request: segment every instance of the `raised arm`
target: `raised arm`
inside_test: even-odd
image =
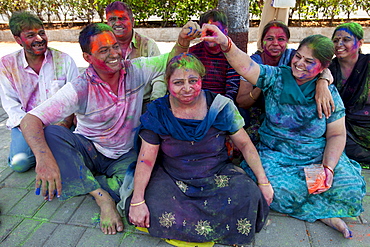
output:
[[[197,23],[192,21],[188,21],[183,27],[180,32],[177,40],[176,43],[170,53],[168,59],[169,62],[173,57],[185,52],[189,52],[188,51],[190,45],[190,41],[200,36],[201,32],[201,28],[200,27]]]
[[[131,223],[137,226],[146,228],[150,227],[150,214],[147,206],[144,199],[145,190],[149,181],[157,156],[158,152],[160,146],[150,144],[142,139],[142,143],[140,151],[137,162],[134,178],[134,187],[133,196],[131,200],[129,215],[129,219]]]
[[[24,137],[34,154],[36,159],[36,194],[40,194],[40,186],[45,199],[49,200],[49,201],[53,199],[55,189],[57,192],[57,196],[60,196],[62,192],[62,187],[61,182],[60,171],[56,161],[50,149],[45,140],[42,121],[37,117],[31,114],[27,114],[21,121],[20,126],[22,133]]]
[[[269,206],[273,199],[273,193],[274,195],[273,189],[267,178],[258,153],[256,149],[248,135],[243,128],[234,134],[230,136],[233,142],[239,149],[242,153],[245,160],[249,166],[252,170],[257,179],[258,186],[262,192]]]
[[[232,41],[229,37],[222,33],[217,26],[210,24],[203,24],[202,31],[202,35],[201,40],[212,42],[219,44],[227,59],[230,64],[238,73],[238,74],[242,76],[253,84],[255,85],[260,73],[260,69],[259,65],[252,60],[249,55],[248,55],[237,47]]]

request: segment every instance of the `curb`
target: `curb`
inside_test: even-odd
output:
[[[139,33],[145,35],[159,42],[175,42],[179,32],[181,28],[134,28]],[[335,27],[289,27],[291,35],[290,42],[300,42],[304,38],[310,35],[315,34],[321,34],[328,37],[331,37]],[[47,36],[48,34],[49,41],[72,42],[78,42],[78,38],[80,29],[60,29],[58,30],[46,30]],[[10,31],[11,30],[4,30],[0,32],[0,42],[14,42],[14,39]],[[256,42],[258,27],[250,27],[248,37],[248,42]],[[370,27],[364,27],[364,37],[365,43],[370,43]]]

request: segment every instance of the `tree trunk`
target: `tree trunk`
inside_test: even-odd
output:
[[[229,24],[228,28],[230,37],[233,41],[239,48],[245,52],[247,52],[248,37],[249,25],[249,0],[219,0],[218,4],[218,8],[223,11],[224,11],[228,18],[228,22]]]

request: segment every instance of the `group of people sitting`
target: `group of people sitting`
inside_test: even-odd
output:
[[[0,59],[0,89],[2,104],[9,117],[7,125],[11,132],[11,143],[8,164],[14,171],[23,172],[35,166],[36,176],[36,194],[42,194],[47,201],[56,197],[63,200],[80,195],[91,194],[101,209],[101,230],[107,235],[123,231],[122,215],[132,224],[156,237],[167,239],[173,245],[208,242],[235,245],[249,244],[266,223],[270,209],[310,222],[319,220],[337,230],[346,238],[351,238],[351,232],[341,218],[358,216],[363,210],[362,201],[366,191],[360,163],[370,165],[370,88],[370,55],[361,54],[363,39],[363,28],[355,23],[345,23],[336,28],[331,39],[321,35],[313,35],[303,39],[297,50],[287,49],[290,34],[287,25],[274,20],[265,26],[261,40],[263,51],[250,56],[239,49],[227,35],[227,18],[220,10],[211,10],[202,15],[199,23],[189,21],[181,30],[171,53],[159,55],[154,41],[133,31],[133,13],[127,4],[117,1],[106,7],[107,24],[99,23],[90,24],[80,32],[79,41],[83,56],[90,66],[79,75],[75,63],[67,54],[47,47],[47,38],[42,22],[35,16],[27,12],[15,12],[8,23],[16,41],[24,48]],[[307,170],[314,165],[321,176],[321,184],[309,191]],[[231,162],[226,144],[229,139],[241,153],[244,160],[239,164]],[[201,42],[189,48],[190,41],[200,37]],[[245,108],[243,116],[238,111]],[[157,92],[156,96],[150,96],[153,91]]]

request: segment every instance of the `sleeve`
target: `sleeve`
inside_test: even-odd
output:
[[[152,80],[152,90],[150,98],[150,101],[152,101],[161,97],[165,96],[167,92],[167,83],[165,82],[164,75],[161,75]]]
[[[262,89],[264,93],[269,89],[274,87],[273,86],[277,83],[277,81],[281,79],[281,69],[278,67],[271,66],[267,65],[264,65],[260,64],[260,74],[256,84],[256,86]]]
[[[227,70],[226,77],[226,91],[225,96],[229,98],[235,102],[238,91],[240,84],[240,75],[229,65]]]
[[[142,129],[139,133],[140,138],[144,140],[150,144],[155,145],[159,145],[161,142],[160,136],[153,131],[152,130]]]
[[[160,75],[151,81],[152,90],[150,96],[150,101],[152,101],[156,99],[164,96],[167,92],[167,85],[165,81],[164,75]],[[161,53],[157,45],[154,40],[150,40],[148,43],[148,45],[149,57],[156,56],[160,55]]]
[[[232,119],[229,130],[228,131],[231,135],[235,133],[245,125],[244,119],[239,112],[237,108],[233,102],[230,102],[226,107],[228,108],[229,114],[233,115],[228,119]]]
[[[78,76],[79,74],[78,68],[75,62],[71,56],[66,53],[60,51],[52,48],[50,48],[52,53],[54,66],[55,73],[56,79],[65,81],[65,83],[70,82]]]
[[[73,86],[69,81],[65,86],[64,86],[55,94],[50,98],[35,108],[30,111],[29,113],[37,117],[42,121],[44,125],[49,125],[58,122],[62,120],[68,116],[78,111],[79,108],[78,95]]]
[[[14,88],[11,81],[7,78],[7,70],[2,62],[0,64],[0,92],[2,107],[6,112],[9,118],[7,122],[8,127],[12,128],[17,127],[20,123],[22,119],[26,114],[25,110],[23,108],[20,100],[18,94]]]
[[[77,66],[75,62],[72,57],[68,56],[69,58],[69,63],[68,61],[69,67],[67,70],[67,82],[71,82],[73,80],[79,75],[79,71]]]
[[[234,103],[229,99],[228,99],[223,96],[222,97],[229,101],[218,114],[216,118],[215,122],[213,126],[218,129],[224,131],[225,131],[229,134],[233,134],[235,133],[245,125],[244,119],[243,119]],[[212,108],[211,106],[210,110],[210,114],[212,114],[211,112]]]
[[[161,55],[152,57],[142,57],[136,58],[131,60],[133,71],[127,73],[127,76],[130,76],[132,80],[127,80],[133,83],[132,87],[139,86],[138,84],[145,83],[143,84],[151,83],[153,79],[164,74],[168,59],[169,53],[166,53]]]
[[[158,47],[158,46],[154,40],[149,40],[148,43],[148,57],[151,57],[161,55],[161,53]]]

